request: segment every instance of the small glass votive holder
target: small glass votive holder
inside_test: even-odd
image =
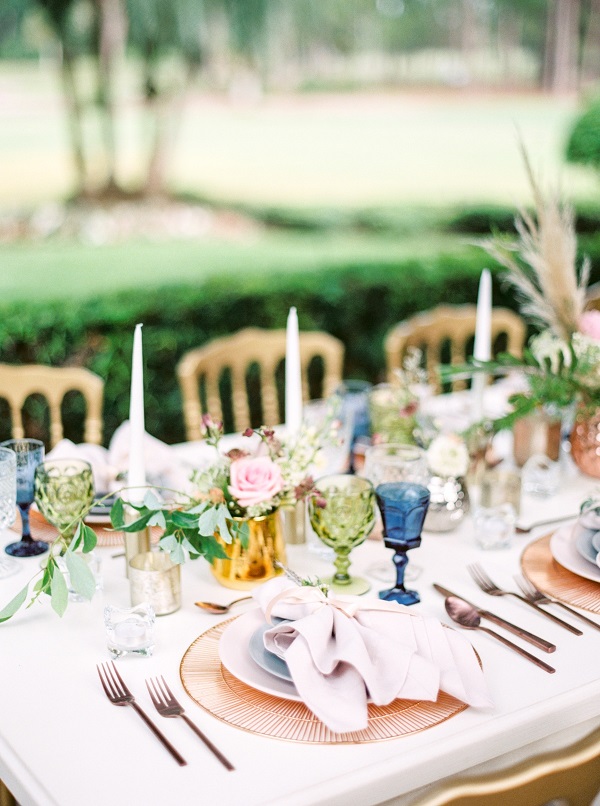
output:
[[[123,609],[110,605],[106,606],[104,610],[104,619],[108,649],[113,659],[131,654],[147,658],[153,654],[154,646],[154,630],[155,614],[151,605],[147,603],[142,603],[130,609]]]
[[[546,456],[542,454],[536,454],[527,460],[522,470],[522,483],[524,492],[541,497],[550,497],[558,492],[560,485],[560,464],[550,459]]]
[[[473,513],[473,525],[476,544],[483,550],[503,549],[509,546],[515,533],[516,513],[512,504],[505,503],[497,506],[488,507],[480,506],[476,507]]]
[[[151,551],[138,554],[129,561],[129,576],[131,600],[132,606],[145,602],[149,603],[157,616],[171,614],[181,607],[181,582],[180,565],[172,562],[168,554],[162,551]]]
[[[495,507],[507,503],[511,504],[514,508],[516,515],[520,514],[521,494],[521,477],[518,471],[505,468],[486,469],[481,478],[479,504],[485,508]]]

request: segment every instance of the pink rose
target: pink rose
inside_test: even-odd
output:
[[[595,340],[600,342],[600,310],[590,310],[583,313],[579,320],[579,331],[583,334]]]
[[[279,466],[268,457],[239,458],[231,464],[229,491],[242,507],[248,507],[268,501],[283,489],[284,483]]]

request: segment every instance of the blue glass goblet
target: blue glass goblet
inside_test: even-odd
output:
[[[379,598],[390,601],[396,601],[405,605],[410,605],[421,601],[417,591],[405,590],[404,577],[408,562],[407,551],[419,546],[421,542],[421,534],[430,499],[429,489],[419,484],[408,482],[388,482],[376,486],[376,497],[382,516],[385,547],[394,549],[393,561],[396,569],[396,581],[393,588],[379,592]]]
[[[37,466],[44,460],[44,446],[41,441],[33,439],[13,439],[1,443],[0,447],[5,447],[15,452],[16,458],[16,478],[17,490],[16,501],[21,514],[22,526],[22,536],[20,541],[12,543],[5,547],[6,553],[18,557],[28,557],[38,555],[48,551],[48,542],[34,540],[31,535],[29,520],[29,509],[34,500],[34,477]]]

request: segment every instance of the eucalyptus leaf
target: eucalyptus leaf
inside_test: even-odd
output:
[[[96,534],[93,529],[85,524],[82,525],[83,539],[83,552],[88,553],[94,549],[97,543],[97,538]]]
[[[231,533],[229,527],[230,518],[228,518],[229,513],[226,507],[222,506],[216,508],[218,518],[218,528],[221,539],[227,543],[231,543],[233,539],[233,535]]]
[[[83,524],[81,520],[77,525],[73,538],[70,543],[68,548],[74,552],[79,546],[81,542],[82,538],[82,528]]]
[[[203,501],[191,508],[186,510],[190,514],[200,514],[213,505],[208,501]]]
[[[122,499],[118,497],[112,507],[110,513],[110,519],[113,527],[118,528],[122,527],[124,524],[124,507]]]
[[[198,518],[196,515],[187,512],[176,510],[170,514],[170,519],[175,526],[183,528],[197,528]]]
[[[178,544],[177,538],[173,534],[169,534],[164,536],[160,539],[159,544],[160,548],[165,551],[170,553]]]
[[[0,612],[0,624],[11,618],[21,607],[24,603],[26,599],[29,585],[27,584]]]
[[[96,582],[87,562],[78,554],[67,550],[64,557],[69,574],[72,587],[75,591],[86,599],[90,601],[95,592],[96,586]]]
[[[157,510],[152,516],[149,520],[148,523],[149,526],[157,526],[162,529],[166,529],[166,519],[164,514],[161,510]]]
[[[55,612],[61,617],[63,616],[68,604],[68,589],[63,574],[59,572],[52,575],[51,594],[51,605]]]
[[[153,490],[148,490],[145,495],[143,502],[144,506],[148,509],[155,510],[160,510],[162,506],[162,503],[159,499],[156,494]]]
[[[213,535],[219,522],[219,506],[212,506],[203,513],[198,520],[198,530],[200,534],[207,536]]]
[[[244,548],[247,548],[250,534],[249,524],[245,521],[236,524],[237,526],[237,536],[241,543]]]

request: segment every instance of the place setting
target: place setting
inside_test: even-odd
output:
[[[574,522],[559,527],[553,532],[533,541],[524,549],[521,559],[521,569],[527,580],[548,596],[556,598],[562,604],[575,606],[594,613],[600,613],[600,567],[599,563],[600,537],[600,518],[598,514],[598,498],[583,502],[580,514]]]

